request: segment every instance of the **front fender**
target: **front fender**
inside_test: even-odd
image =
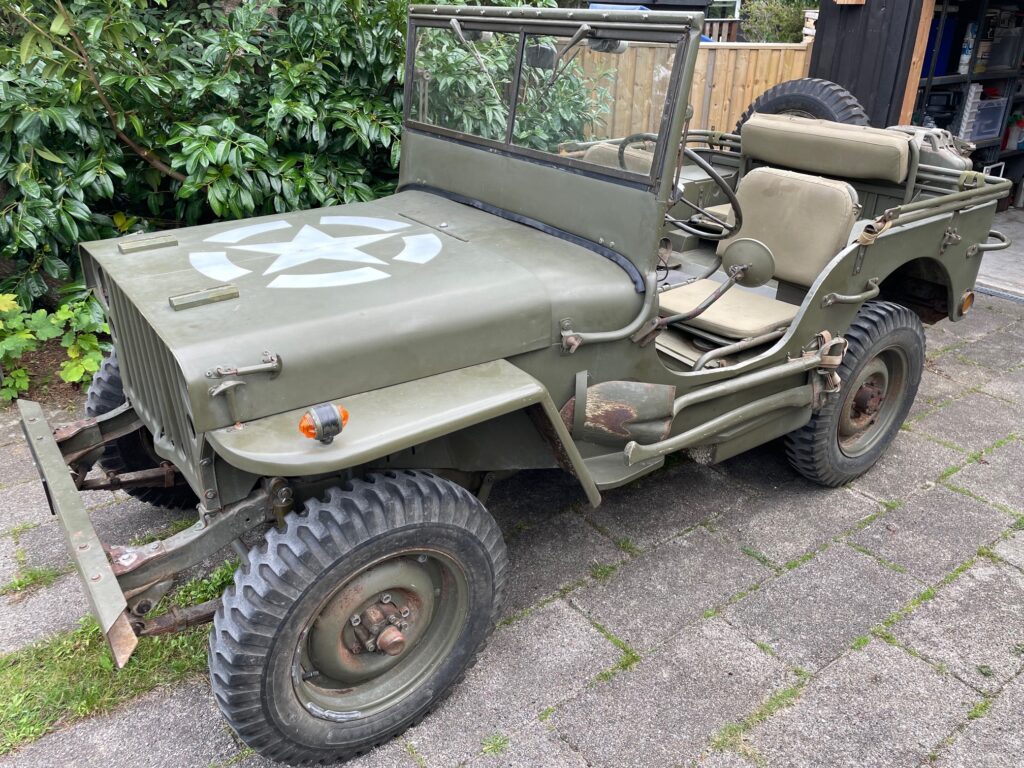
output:
[[[465,428],[531,406],[539,406],[550,423],[554,435],[561,444],[552,448],[572,467],[592,505],[600,503],[600,494],[544,385],[504,359],[452,371],[344,398],[336,404],[345,406],[350,415],[348,426],[330,445],[303,437],[297,427],[305,409],[286,412],[209,432],[205,436],[216,453],[229,464],[253,475],[290,477],[329,474],[362,465]]]

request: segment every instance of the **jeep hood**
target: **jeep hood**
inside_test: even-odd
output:
[[[126,373],[126,388],[152,430],[169,406],[139,400],[173,397],[186,388],[194,430],[200,432],[496,359],[508,358],[560,342],[560,319],[571,317],[576,328],[607,330],[627,324],[642,303],[630,277],[621,266],[583,247],[526,225],[418,190],[363,203],[84,244],[82,248],[88,276],[110,311],[113,335]],[[268,352],[280,360],[280,370],[244,373],[244,368],[260,365]],[[229,380],[243,383],[213,396],[210,390]],[[180,381],[145,382],[146,377]]]

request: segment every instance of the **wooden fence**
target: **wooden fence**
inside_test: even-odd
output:
[[[810,43],[786,44],[764,43],[703,43],[699,49],[690,101],[694,109],[691,128],[731,131],[742,113],[755,98],[772,86],[785,81],[806,76],[810,60]],[[619,136],[641,131],[657,132],[661,106],[664,102],[670,74],[671,48],[663,43],[632,43],[625,52],[616,56],[601,54],[585,49],[582,61],[585,70],[594,74],[611,71],[614,75],[602,81],[602,86],[609,89],[614,97],[615,110],[606,120],[602,132],[608,136]]]

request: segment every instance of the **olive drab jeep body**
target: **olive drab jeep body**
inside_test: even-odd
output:
[[[484,505],[490,484],[518,469],[560,468],[574,477],[588,500],[658,469],[671,452],[712,464],[784,435],[793,466],[824,485],[838,485],[867,470],[885,449],[913,401],[923,362],[922,322],[964,319],[983,252],[1007,243],[989,228],[1008,182],[958,168],[926,164],[919,133],[839,124],[789,115],[752,115],[738,135],[690,129],[689,98],[703,18],[698,13],[418,6],[410,8],[402,161],[396,194],[375,201],[83,244],[80,251],[89,282],[108,311],[115,352],[93,384],[88,419],[51,432],[37,404],[20,401],[24,429],[92,608],[121,667],[141,637],[213,620],[209,657],[214,694],[230,725],[258,752],[289,762],[343,758],[364,751],[422,718],[461,676],[494,624],[506,575],[505,546]],[[158,503],[195,507],[195,525],[164,540],[138,547],[99,541],[78,493],[93,488],[120,488]],[[180,572],[231,545],[242,562],[222,600],[157,616],[150,614]]]

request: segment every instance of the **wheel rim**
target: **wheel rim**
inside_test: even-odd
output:
[[[801,117],[811,119],[819,119],[817,116],[807,111],[795,108],[783,109],[777,114]]]
[[[316,717],[339,722],[368,717],[398,703],[432,675],[450,654],[468,617],[469,585],[461,567],[444,553],[423,549],[401,551],[371,563],[343,582],[318,608],[300,633],[291,668],[292,686],[301,704]]]
[[[863,367],[849,389],[841,407],[838,429],[838,439],[840,450],[848,457],[858,457],[871,450],[881,441],[885,440],[902,408],[906,395],[909,361],[904,351],[896,347],[891,347],[880,352]]]

